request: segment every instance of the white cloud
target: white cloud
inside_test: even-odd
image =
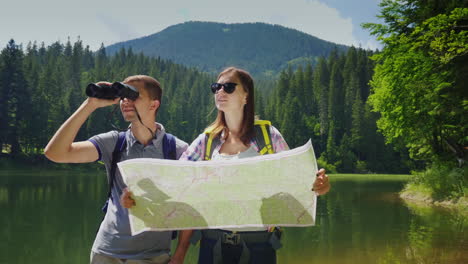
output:
[[[121,41],[140,37],[142,37],[138,35],[138,32],[133,25],[128,22],[106,13],[102,14],[96,13],[96,17],[98,22],[106,28],[107,28],[108,32],[111,32],[117,40]]]
[[[381,50],[382,50],[383,46],[377,41],[373,39],[370,39],[364,42],[365,43],[360,43],[361,47],[367,49],[374,50],[374,51],[378,49]]]
[[[130,2],[121,0],[106,0],[102,1],[86,0],[68,2],[61,0],[48,0],[38,2],[39,4],[10,1],[2,5],[0,13],[0,24],[4,25],[0,33],[0,45],[4,46],[9,39],[13,38],[18,42],[26,43],[30,40],[45,41],[47,45],[56,40],[66,41],[69,35],[73,41],[78,36],[93,49],[97,49],[102,41],[106,45],[155,33],[171,25],[191,20],[229,23],[262,22],[277,24],[296,29],[326,40],[347,45],[358,45],[359,41],[353,36],[353,27],[351,18],[342,18],[337,10],[315,0],[311,1],[299,0],[238,0],[234,1],[220,0],[200,0],[194,1],[186,0],[160,1],[142,0]]]

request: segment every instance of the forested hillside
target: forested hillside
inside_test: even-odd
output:
[[[215,80],[215,76],[162,59],[149,57],[123,49],[109,57],[104,47],[94,53],[80,41],[65,44],[57,43],[49,46],[30,44],[24,49],[12,41],[0,53],[0,91],[2,95],[0,105],[0,143],[3,147],[3,152],[11,156],[40,154],[50,138],[63,122],[75,111],[85,98],[84,90],[88,83],[104,80],[111,81],[120,81],[129,75],[142,74],[153,76],[161,82],[164,92],[161,109],[158,114],[158,120],[164,124],[167,130],[190,143],[214,118],[215,111],[209,85]],[[361,49],[351,48],[344,54],[336,49],[327,57],[320,57],[316,66],[309,65],[304,68],[300,67],[296,70],[288,69],[281,72],[279,79],[274,85],[259,89],[263,84],[257,81],[256,109],[261,118],[271,120],[283,133],[292,148],[298,146],[312,138],[320,163],[331,169],[346,172],[407,172],[410,163],[406,154],[394,151],[393,146],[384,144],[383,138],[377,131],[375,122],[379,115],[371,112],[366,102],[369,95],[369,83],[374,65],[368,58],[372,53]],[[78,135],[78,140],[84,140],[95,134],[112,129],[112,123],[121,128],[126,128],[118,109],[111,115],[113,108],[97,110],[89,119]]]
[[[195,66],[202,71],[214,73],[219,71],[227,65],[234,65],[246,69],[257,77],[273,77],[280,71],[290,65],[294,66],[305,65],[309,63],[316,63],[319,56],[326,56],[336,47],[343,52],[348,47],[323,40],[296,30],[277,25],[258,23],[229,24],[209,22],[187,22],[168,27],[162,31],[148,36],[111,45],[106,48],[109,54],[113,54],[117,52],[123,47],[127,49],[131,48],[134,52],[141,52],[148,56],[165,58],[184,65]]]

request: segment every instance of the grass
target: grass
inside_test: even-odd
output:
[[[440,198],[438,199],[434,198],[434,190],[422,184],[412,183],[408,183],[405,187],[400,193],[400,197],[402,197],[406,202],[416,204],[420,206],[426,205],[443,207],[447,208],[454,209],[460,212],[464,215],[468,216],[468,196],[465,196],[453,198]],[[468,190],[465,190],[465,193],[468,193]]]
[[[412,175],[400,174],[329,174],[330,180],[331,182],[336,181],[344,180],[369,181],[407,181],[411,179]]]

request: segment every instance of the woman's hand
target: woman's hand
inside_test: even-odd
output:
[[[120,202],[123,207],[128,209],[136,205],[135,200],[131,197],[133,194],[132,192],[127,189],[129,188],[125,188],[124,190],[123,188],[123,192],[120,198]]]
[[[318,194],[316,195],[321,195],[325,194],[329,191],[331,186],[330,185],[328,177],[329,176],[324,173],[326,173],[325,169],[321,168],[316,174],[317,177],[316,178],[315,182],[314,182],[312,190],[316,192]]]

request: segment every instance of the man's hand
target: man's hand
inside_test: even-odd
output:
[[[90,96],[87,100],[87,103],[95,109],[119,103],[120,99],[121,98],[109,99],[102,99],[91,97]]]
[[[317,177],[316,178],[315,182],[314,182],[312,190],[316,192],[318,194],[316,195],[321,195],[325,194],[329,191],[331,187],[329,182],[328,175],[324,174],[326,173],[325,169],[321,168],[316,174]]]
[[[130,196],[133,196],[133,193],[126,188],[122,190],[124,191],[123,192],[120,198],[120,202],[123,207],[128,209],[136,205],[135,200]]]
[[[98,108],[108,106],[119,102],[120,98],[109,100],[93,98],[87,98],[81,105],[62,125],[51,139],[45,148],[44,153],[49,160],[59,163],[77,163],[94,162],[100,157],[97,149],[91,142],[87,141],[74,142],[76,136],[80,128],[92,113]],[[100,82],[97,84],[111,84],[107,82]]]
[[[98,108],[105,107],[110,105],[117,104],[120,100],[120,98],[110,99],[100,99],[92,97],[88,97],[87,103],[96,109]],[[102,81],[95,83],[98,85],[106,85],[111,86],[112,84],[113,83]]]

